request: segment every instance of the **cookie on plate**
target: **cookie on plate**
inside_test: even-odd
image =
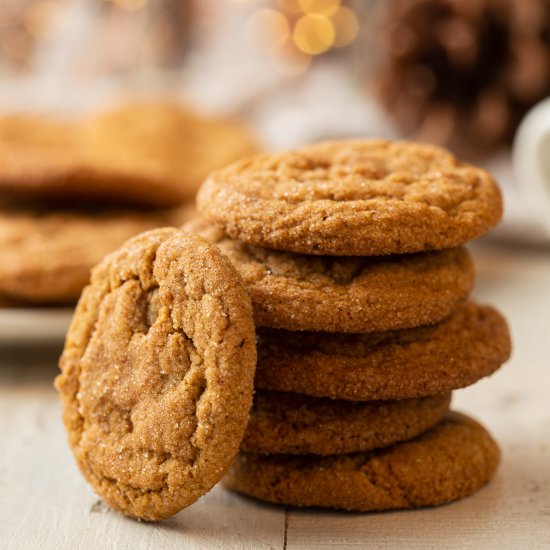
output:
[[[61,373],[56,380],[63,407],[63,415],[70,445],[81,471],[97,493],[112,507],[135,519],[158,520],[171,515],[195,501],[221,479],[237,452],[245,430],[252,399],[254,370],[256,357],[251,303],[241,278],[231,264],[215,247],[198,237],[173,229],[165,228],[144,233],[132,239],[106,258],[94,269],[90,285],[84,290],[73,319],[60,362]]]
[[[216,245],[228,256],[244,278],[251,296],[257,325],[298,331],[305,330],[335,332],[367,332],[405,328],[437,322],[452,313],[467,296],[474,282],[474,269],[469,253],[462,247],[439,251],[396,256],[370,257],[343,257],[309,256],[265,249],[225,237],[221,229],[199,219],[184,225],[185,230],[197,233]]]
[[[412,438],[436,424],[448,411],[451,395],[446,394],[414,399],[357,402],[304,396],[300,394],[257,390],[247,429],[240,450],[263,454],[308,454],[323,455],[342,454],[369,450]]]
[[[259,155],[233,164],[210,175],[197,194],[198,209],[206,219],[222,227],[230,237],[258,246],[307,254],[364,256],[406,253],[454,247],[483,235],[500,220],[502,213],[501,195],[490,174],[480,168],[460,162],[448,151],[434,146],[403,141],[361,140],[322,143],[308,146],[293,152]]]
[[[457,413],[449,413],[438,425],[413,440],[368,452],[322,457],[312,455],[300,457],[285,455],[263,455],[241,452],[224,481],[225,487],[265,501],[287,505],[327,507],[355,511],[372,511],[413,508],[439,505],[471,495],[492,479],[499,463],[500,453],[497,445],[488,432],[474,420]]]
[[[255,383],[258,388],[302,393],[314,396],[353,400],[398,399],[439,394],[470,385],[497,370],[509,357],[511,350],[509,331],[505,319],[493,308],[468,302],[457,310],[454,314],[436,325],[418,327],[406,330],[367,334],[339,334],[295,332],[261,328],[257,329],[258,349],[258,363]]]
[[[0,192],[3,198],[19,200],[46,200],[56,203],[63,202],[68,204],[77,201],[83,204],[92,201],[153,206],[169,206],[182,202],[163,181],[153,182],[141,176],[104,171],[93,159],[93,155],[84,152],[79,122],[66,122],[42,115],[20,114],[0,117]],[[116,155],[117,147],[111,153]],[[91,157],[88,161],[85,156]]]
[[[257,153],[258,147],[252,132],[241,122],[233,119],[205,117],[189,108],[172,101],[134,101],[122,106],[108,110],[84,122],[81,131],[82,148],[89,163],[108,173],[127,175],[131,178],[148,180],[169,189],[178,203],[193,198],[199,186],[210,172],[242,158]]]
[[[189,215],[186,206],[177,209],[154,211],[107,210],[103,211],[78,211],[29,209],[0,209],[0,294],[12,299],[34,303],[75,303],[89,279],[91,268],[107,254],[138,233],[157,227],[179,225]]]
[[[175,206],[193,197],[198,187],[209,172],[258,151],[250,130],[238,121],[203,117],[186,107],[170,101],[151,102],[131,102],[82,121],[68,123],[37,115],[15,115],[0,117],[0,192],[5,197],[86,203],[90,201],[163,207]]]

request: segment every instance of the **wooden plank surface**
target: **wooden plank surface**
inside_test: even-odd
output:
[[[46,348],[0,348],[0,549],[64,549],[281,548],[397,548],[528,549],[550,548],[550,253],[489,246],[475,247],[478,270],[477,298],[497,305],[509,318],[514,340],[514,354],[510,363],[494,376],[454,395],[454,406],[479,418],[493,432],[503,449],[503,462],[495,482],[471,498],[437,509],[365,515],[290,509],[262,505],[217,488],[193,506],[162,524],[137,523],[111,511],[93,494],[79,474],[65,442],[57,398],[51,384],[56,372],[57,345]]]

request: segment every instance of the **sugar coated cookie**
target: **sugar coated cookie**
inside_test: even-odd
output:
[[[186,217],[185,209],[150,211],[112,210],[80,211],[25,209],[2,209],[0,211],[0,293],[10,298],[31,303],[75,303],[89,280],[91,268],[105,256],[134,235],[156,227],[179,225]]]
[[[263,455],[241,452],[224,481],[224,485],[228,488],[265,501],[288,505],[325,507],[356,511],[372,511],[414,508],[439,505],[471,495],[491,480],[499,463],[500,453],[497,445],[490,435],[480,424],[461,414],[451,413],[436,426],[413,440],[370,452],[322,457],[314,456],[294,457],[287,455]]]
[[[0,194],[9,197],[86,203],[90,201],[163,207],[175,206],[193,197],[197,189],[210,171],[257,152],[257,146],[250,130],[238,120],[203,117],[190,108],[171,101],[127,102],[83,120],[64,122],[50,117],[26,114],[0,117]]]
[[[404,328],[437,322],[450,314],[469,293],[474,281],[474,269],[469,253],[461,247],[441,251],[395,256],[369,257],[343,257],[309,256],[265,249],[225,237],[220,229],[199,219],[184,225],[185,230],[197,233],[215,244],[228,256],[244,278],[251,296],[257,325],[295,330],[306,330],[336,332],[366,332]]]
[[[256,156],[233,164],[212,174],[204,183],[197,196],[198,209],[206,219],[221,226],[230,237],[258,246],[307,254],[363,256],[406,253],[454,247],[483,235],[502,218],[502,202],[499,190],[490,174],[480,168],[460,162],[448,151],[434,146],[403,141],[362,140],[319,143],[288,153]]]
[[[241,446],[241,450],[264,454],[311,454],[322,455],[341,454],[369,450],[412,438],[436,424],[448,412],[451,394],[446,394],[414,399],[357,402],[324,398],[309,397],[301,394],[257,390],[246,433]]]
[[[193,502],[220,480],[234,458],[245,430],[252,399],[255,358],[254,329],[251,304],[241,278],[227,259],[214,247],[201,238],[173,229],[160,229],[141,234],[104,259],[94,270],[91,283],[84,291],[71,324],[60,363],[61,373],[55,382],[61,396],[69,441],[79,467],[96,492],[111,506],[129,516],[149,520],[158,520],[173,514]]]
[[[405,330],[368,334],[352,334],[302,333],[268,329],[258,329],[258,363],[255,383],[258,388],[302,393],[310,395],[354,400],[397,399],[438,394],[467,386],[494,372],[508,359],[511,349],[508,327],[502,316],[493,308],[468,302],[451,316],[438,324]]]

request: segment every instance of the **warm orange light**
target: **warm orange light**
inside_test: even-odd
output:
[[[247,21],[245,29],[245,36],[247,41],[254,47],[260,50],[266,51],[270,51],[286,42],[290,36],[290,27],[288,21],[282,13],[272,9],[262,9],[253,14]]]
[[[341,0],[297,0],[300,6],[304,13],[312,14],[316,14],[330,16],[336,12],[340,6]]]
[[[296,23],[293,32],[293,40],[297,48],[304,53],[312,55],[318,55],[330,49],[334,43],[336,34],[334,26],[331,20],[327,16],[313,14],[303,15]]]
[[[359,29],[359,23],[357,17],[353,11],[344,7],[340,7],[336,13],[331,18],[336,30],[336,34],[334,42],[334,47],[343,47],[348,45],[354,41],[357,36]]]

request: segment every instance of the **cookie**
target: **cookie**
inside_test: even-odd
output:
[[[412,438],[436,424],[448,410],[450,402],[450,394],[414,399],[358,402],[310,397],[298,394],[257,390],[247,429],[240,450],[263,454],[310,454],[321,455],[342,454],[369,450]]]
[[[80,135],[79,125],[75,122],[65,122],[44,116],[23,114],[0,117],[0,192],[3,198],[20,199],[26,200],[31,199],[61,201],[69,203],[76,201],[84,202],[99,200],[161,206],[173,205],[179,202],[172,190],[160,182],[152,189],[152,182],[140,177],[131,178],[114,173],[103,173],[97,163],[85,161]]]
[[[210,172],[244,157],[257,153],[258,147],[250,129],[241,122],[233,119],[203,117],[189,108],[175,102],[165,101],[130,102],[123,106],[109,110],[87,121],[82,128],[83,149],[89,156],[89,161],[108,173],[125,174],[157,182],[171,189],[173,195],[180,202],[194,197],[198,188]]]
[[[261,248],[225,237],[219,228],[198,220],[185,225],[184,229],[195,232],[213,242],[228,256],[244,278],[253,302],[256,325],[299,331],[306,330],[336,332],[366,332],[404,328],[437,322],[450,314],[468,294],[473,284],[474,268],[468,252],[462,247],[440,251],[397,256],[367,257],[336,257],[300,255]]]
[[[405,253],[454,247],[484,234],[501,219],[502,211],[501,195],[492,177],[483,169],[460,162],[448,151],[434,146],[402,141],[363,140],[322,143],[308,146],[293,152],[270,155],[264,154],[238,162],[212,174],[202,186],[197,196],[198,209],[206,219],[221,226],[230,237],[255,245],[305,254],[366,256]]]
[[[213,246],[197,236],[166,228],[144,233],[132,239],[106,258],[94,269],[90,285],[83,292],[70,327],[60,363],[61,373],[55,382],[62,400],[64,420],[70,444],[79,467],[96,492],[111,506],[129,516],[147,520],[158,520],[171,515],[193,502],[220,480],[234,458],[245,430],[252,399],[255,358],[254,329],[251,304],[241,278],[227,259]]]
[[[35,303],[75,303],[90,277],[90,269],[106,255],[131,237],[143,231],[157,227],[179,225],[188,214],[185,208],[152,212],[126,211],[41,211],[36,209],[18,210],[0,209],[0,293],[9,298]]]
[[[361,512],[412,508],[439,505],[471,495],[492,479],[500,460],[499,448],[488,432],[477,422],[461,414],[451,413],[437,426],[413,440],[370,452],[322,457],[312,455],[301,457],[241,453],[224,480],[225,487],[265,501],[287,505],[327,507]]]
[[[0,118],[0,192],[6,197],[88,202],[93,201],[161,207],[175,206],[193,197],[197,188],[210,171],[258,151],[250,131],[237,121],[205,118],[176,103],[159,101],[147,103],[130,103],[78,122],[65,123],[42,116],[19,115]]]
[[[258,361],[255,384],[258,388],[302,393],[314,396],[353,400],[400,399],[439,394],[470,385],[497,370],[509,358],[511,346],[507,323],[493,308],[468,302],[450,317],[438,324],[405,330],[362,335],[357,334],[298,333],[269,329],[257,329]]]

